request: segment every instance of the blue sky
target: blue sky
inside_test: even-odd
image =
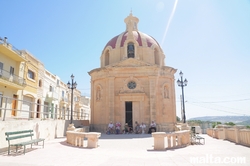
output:
[[[90,1],[74,0],[70,1],[64,0],[39,0],[7,1],[1,0],[0,37],[8,37],[9,42],[19,49],[26,49],[44,64],[46,69],[58,76],[66,83],[70,80],[70,75],[73,73],[78,84],[78,89],[85,95],[90,95],[90,77],[87,72],[100,66],[100,56],[104,47],[109,40],[125,30],[124,18],[128,16],[132,8],[133,15],[139,18],[138,30],[154,37],[161,45],[166,57],[165,64],[179,70],[174,74],[177,81],[181,69],[188,81],[188,86],[184,88],[186,112],[187,119],[200,116],[239,115],[250,115],[250,32],[250,0],[244,0],[164,0],[122,0],[118,1],[114,0],[105,1],[101,0]],[[180,100],[181,88],[176,85],[176,114],[180,116]]]

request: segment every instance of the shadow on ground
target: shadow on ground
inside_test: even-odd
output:
[[[1,152],[0,155],[5,156],[9,156],[12,157],[24,155],[28,153],[39,149],[41,148],[37,148],[31,147],[33,148],[27,148],[26,146],[25,154],[23,152],[24,149],[22,148],[18,148],[17,152],[16,153],[16,149],[10,150],[10,154],[8,155],[8,151]]]

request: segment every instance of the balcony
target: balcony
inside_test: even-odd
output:
[[[52,99],[53,100],[58,100],[58,94],[55,92],[47,92],[47,97]]]
[[[0,82],[9,86],[13,86],[18,88],[19,86],[23,87],[26,86],[26,82],[25,79],[16,75],[13,75],[9,72],[5,70],[1,69],[0,70]]]
[[[19,62],[24,61],[25,61],[25,57],[22,52],[13,46],[9,43],[8,43],[6,39],[2,39],[0,36],[0,52],[1,52],[5,55],[10,57],[12,59]]]
[[[66,102],[64,103],[68,102],[68,98],[64,97],[61,97],[61,102]]]

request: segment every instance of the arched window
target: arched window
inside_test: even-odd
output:
[[[127,50],[127,57],[130,58],[134,58],[135,57],[134,54],[134,44],[132,43],[128,43]]]
[[[105,54],[105,66],[109,65],[109,50],[107,50]]]

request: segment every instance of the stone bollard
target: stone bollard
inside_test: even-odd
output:
[[[93,132],[88,132],[90,133],[85,133],[85,138],[86,136],[88,140],[87,147],[90,148],[97,148],[98,144],[98,140],[101,135],[101,133]]]
[[[71,125],[70,123],[67,129],[67,131],[74,131],[75,129],[73,122]]]
[[[234,126],[235,132],[235,141],[238,145],[240,143],[239,136],[240,133],[239,132],[240,129],[245,129],[246,127],[242,125],[236,125]]]
[[[165,142],[164,138],[166,137],[166,133],[164,132],[154,132],[155,133],[152,133],[153,138],[154,136],[154,150],[165,150]]]

